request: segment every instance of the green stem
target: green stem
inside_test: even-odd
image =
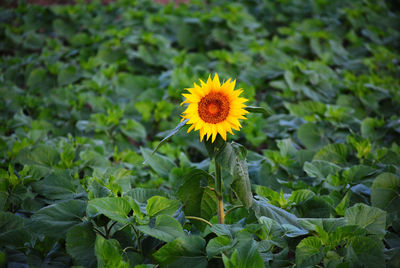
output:
[[[245,207],[242,205],[238,205],[236,206],[235,206],[231,208],[227,211],[226,210],[225,217],[227,215],[234,210],[238,208]]]
[[[224,213],[223,204],[222,182],[221,171],[221,167],[217,160],[215,159],[214,158],[215,166],[215,189],[217,193],[217,197],[218,219],[218,223],[220,224],[224,224],[225,217]]]
[[[187,219],[192,219],[201,221],[207,224],[211,227],[212,227],[212,224],[208,221],[202,218],[194,216],[186,216]]]

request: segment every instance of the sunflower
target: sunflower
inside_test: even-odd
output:
[[[230,79],[221,85],[218,75],[216,73],[213,79],[209,76],[206,84],[200,79],[201,86],[198,86],[195,82],[193,88],[186,89],[191,94],[181,94],[187,99],[180,104],[182,105],[186,103],[188,104],[186,110],[182,113],[183,120],[188,119],[187,124],[191,124],[187,132],[190,132],[192,129],[200,131],[200,140],[201,142],[206,134],[208,140],[212,135],[212,142],[214,142],[218,134],[226,141],[226,133],[228,132],[233,135],[232,129],[236,130],[240,130],[241,125],[238,119],[248,119],[243,116],[249,112],[244,109],[247,105],[243,104],[249,100],[238,96],[244,91],[242,89],[234,90],[236,80],[232,81]]]

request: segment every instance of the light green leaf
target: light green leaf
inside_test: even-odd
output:
[[[95,243],[95,254],[97,258],[98,265],[97,267],[101,268],[106,267],[125,268],[129,268],[129,263],[125,262],[122,257],[122,251],[120,245],[118,241],[114,239],[106,239],[99,235],[98,234]]]
[[[304,239],[297,245],[296,250],[296,266],[301,267],[307,267],[314,266],[318,264],[322,261],[324,254],[322,250],[322,243],[319,238],[311,236]]]
[[[147,214],[151,217],[163,214],[167,214],[172,216],[180,206],[180,202],[177,200],[171,200],[167,198],[160,196],[153,196],[148,200],[146,208]]]
[[[137,228],[142,232],[148,235],[156,238],[165,242],[171,242],[179,237],[184,237],[185,233],[180,223],[176,219],[171,216],[167,215],[160,215],[156,217],[156,221],[154,226],[148,225],[138,226]]]
[[[348,208],[345,213],[345,218],[349,225],[357,225],[368,230],[369,233],[381,236],[382,238],[386,233],[385,229],[386,225],[386,212],[378,208],[368,206],[364,204],[357,204],[352,207]]]
[[[337,164],[346,162],[346,158],[348,154],[348,147],[344,144],[338,143],[336,144],[329,144],[325,146],[317,152],[314,156],[313,160],[323,160]]]
[[[87,211],[88,216],[93,217],[99,214],[102,214],[111,219],[123,223],[130,223],[128,215],[131,209],[129,202],[125,198],[121,197],[105,197],[93,199],[88,202]]]

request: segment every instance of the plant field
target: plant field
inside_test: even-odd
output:
[[[78,1],[73,5],[35,6],[21,2],[14,8],[0,7],[0,267],[213,267],[242,268],[275,267],[400,267],[400,9],[396,1],[358,0],[193,1],[187,5],[165,5],[139,0],[116,0],[109,3]],[[214,77],[217,72],[221,82],[236,79],[235,89],[243,89],[241,97],[248,99],[246,119],[240,120],[241,130],[227,135],[227,143],[219,136],[200,141],[199,131],[186,132],[190,126],[180,122],[185,108],[185,89]]]

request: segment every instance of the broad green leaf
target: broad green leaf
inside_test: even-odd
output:
[[[246,151],[244,147],[238,144],[234,143],[227,143],[223,150],[218,153],[215,160],[219,162],[222,167],[228,170],[233,177],[231,188],[236,194],[243,205],[247,208],[251,207],[252,201],[251,185],[248,173],[248,169],[246,159]]]
[[[182,121],[167,135],[167,136],[163,138],[154,150],[153,149],[152,156],[166,141],[178,132],[179,132],[180,129],[184,127],[189,120],[190,119],[186,119]]]
[[[41,233],[45,234],[51,237],[60,238],[64,237],[69,228],[82,222],[86,209],[86,202],[79,200],[70,200],[66,201],[62,201],[45,207],[39,210],[33,214],[30,228],[33,231],[40,234]]]
[[[378,208],[368,206],[360,203],[353,206],[347,209],[345,213],[345,218],[349,225],[357,225],[361,227],[366,229],[370,234],[374,234],[383,237],[386,233],[385,229],[386,225],[386,212]]]
[[[75,82],[81,78],[81,74],[77,69],[75,66],[69,65],[70,66],[65,66],[62,68],[60,70],[57,77],[57,81],[59,86],[63,86],[74,83]]]
[[[165,214],[173,216],[181,204],[178,200],[173,200],[160,196],[152,196],[147,202],[146,210],[149,217]]]
[[[253,200],[252,208],[254,211],[258,219],[262,216],[264,216],[270,218],[274,220],[280,224],[289,224],[294,226],[300,229],[304,229],[298,224],[298,219],[295,215],[288,212],[282,209],[272,205],[261,199],[262,200]]]
[[[230,250],[234,245],[228,236],[219,236],[210,240],[207,245],[206,250],[208,258],[211,258],[227,250]]]
[[[199,169],[192,169],[183,179],[183,184],[179,188],[177,192],[177,197],[181,200],[183,204],[183,208],[185,215],[190,216],[197,216],[209,220],[216,212],[217,207],[216,198],[215,194],[205,187],[208,183],[213,181],[213,177],[203,170]]]
[[[224,254],[222,255],[224,264],[226,268],[244,267],[249,268],[264,268],[264,263],[257,248],[255,240],[250,239],[244,240],[239,240],[239,244],[235,248],[234,252],[229,258]]]
[[[305,123],[298,128],[297,132],[297,136],[301,142],[302,143],[304,144],[307,149],[310,149],[315,150],[321,148],[326,142],[326,138],[323,132],[315,124],[311,123]]]
[[[145,140],[146,138],[146,130],[144,126],[139,122],[135,120],[131,119],[128,119],[125,124],[121,126],[121,132],[128,137],[134,140],[139,140],[137,141]]]
[[[389,212],[394,212],[398,211],[400,203],[400,179],[395,174],[389,173],[382,173],[375,179],[372,185],[371,190],[371,199],[372,205],[385,210]]]
[[[158,215],[156,219],[154,226],[148,225],[139,226],[137,227],[141,232],[165,242],[171,242],[179,237],[185,237],[185,233],[180,223],[176,219],[171,216],[167,215]]]
[[[322,249],[322,243],[319,238],[311,236],[311,237],[304,238],[297,246],[296,249],[296,266],[301,267],[307,267],[314,266],[320,263],[321,262],[324,255],[324,253]]]
[[[383,253],[383,247],[382,243],[368,237],[364,236],[358,236],[351,239],[347,250],[347,254],[346,259],[349,260],[352,265],[356,266],[360,266],[370,268],[381,267],[385,267],[385,257]]]
[[[314,156],[313,160],[322,160],[330,162],[337,164],[346,162],[346,159],[349,151],[347,146],[346,145],[341,143],[336,143],[338,144],[329,144],[320,149]]]
[[[16,159],[16,161],[23,165],[27,165],[32,164],[42,165],[48,167],[52,167],[56,165],[60,160],[60,158],[59,154],[56,149],[52,146],[44,144],[40,144],[31,151],[24,149],[20,151]]]
[[[377,170],[369,166],[363,165],[356,165],[344,170],[342,175],[348,184],[349,183],[354,183],[366,177],[373,175],[376,171]]]
[[[167,178],[172,168],[176,167],[175,163],[171,160],[165,156],[156,153],[152,155],[152,151],[149,149],[145,148],[141,148],[142,155],[145,160],[145,163],[149,164],[151,168],[161,176]]]
[[[25,219],[10,212],[0,211],[0,245],[2,248],[7,247],[23,247],[24,243],[29,242],[31,236],[29,232],[26,227],[26,221]]]
[[[136,188],[127,192],[125,195],[127,195],[131,197],[135,200],[140,203],[146,203],[148,199],[149,199],[154,196],[160,196],[167,197],[167,193],[161,190],[148,188]]]
[[[72,199],[77,193],[77,186],[73,183],[73,179],[68,172],[56,172],[58,173],[53,173],[47,176],[42,180],[38,182],[31,184],[36,193],[40,194],[49,199],[55,200],[60,199]]]
[[[306,189],[300,189],[302,190],[297,190],[292,192],[291,196],[289,197],[289,201],[293,202],[297,205],[301,205],[303,203],[307,201],[315,196],[315,193],[310,190]]]
[[[180,237],[171,242],[168,243],[158,250],[153,255],[157,262],[161,264],[162,267],[197,267],[195,268],[207,267],[208,263],[207,258],[204,254],[204,248],[206,244],[205,240],[199,236],[188,236],[186,237]]]
[[[308,176],[313,177],[320,179],[325,179],[330,175],[334,175],[340,171],[341,167],[333,163],[327,161],[321,160],[314,160],[311,162],[305,162],[303,168],[305,172],[306,172]]]
[[[125,198],[121,197],[104,197],[100,198],[93,199],[88,202],[87,211],[88,216],[93,217],[97,215],[102,214],[111,219],[123,223],[129,223],[129,217],[128,215],[131,209],[129,202]]]
[[[77,225],[70,228],[66,235],[66,250],[68,254],[72,256],[77,265],[80,265],[86,267],[96,267],[96,260],[94,252],[94,247],[96,239],[96,235],[92,229],[92,226],[87,224],[88,225]]]
[[[95,254],[97,258],[98,267],[102,268],[103,267],[129,268],[129,263],[125,262],[122,257],[122,252],[120,244],[117,240],[113,239],[107,239],[99,235],[97,235],[95,243]]]

